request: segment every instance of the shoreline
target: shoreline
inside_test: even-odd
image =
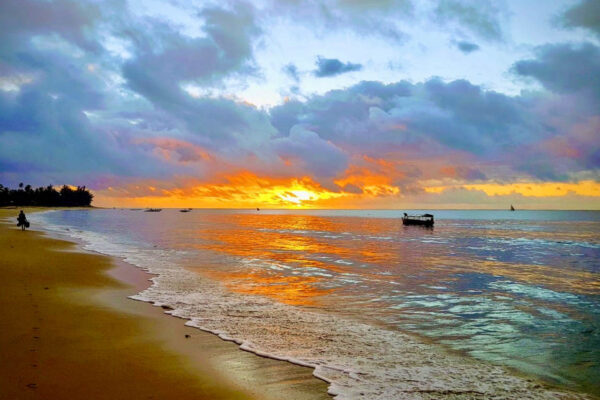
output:
[[[173,318],[162,308],[128,298],[150,285],[151,274],[121,260],[83,249],[80,243],[53,237],[42,231],[21,232],[4,220],[0,224],[0,252],[8,254],[0,264],[6,275],[18,286],[24,279],[15,275],[23,271],[22,265],[12,264],[17,260],[30,257],[31,253],[42,253],[42,260],[27,263],[31,268],[27,280],[30,284],[39,283],[37,288],[21,288],[21,294],[16,286],[0,295],[4,304],[0,341],[12,350],[3,356],[0,380],[0,399],[21,398],[42,398],[51,393],[51,398],[84,398],[92,392],[96,398],[140,398],[144,392],[159,398],[232,399],[330,399],[325,382],[313,376],[311,369],[241,351],[238,345],[225,341],[211,333],[187,326],[178,318]],[[47,316],[61,315],[50,329],[43,330],[45,318],[34,321],[41,304],[36,302],[28,319],[22,316],[24,300],[43,296]],[[70,278],[82,279],[85,284],[54,277],[45,281],[43,288],[34,275],[42,269],[56,266],[55,262],[72,265],[59,268]],[[62,346],[34,348],[26,336],[32,336],[34,343],[57,342],[68,347],[84,347],[72,354]],[[100,331],[88,336],[89,327],[84,326],[95,316],[107,323],[106,328],[93,324]],[[101,354],[113,367],[100,365],[85,352],[85,348]],[[91,270],[73,271],[73,261],[82,262],[87,266],[95,265]],[[73,357],[79,365],[83,362],[90,371],[79,370],[73,377]],[[9,254],[33,246],[38,247],[36,252],[26,251],[22,257]],[[31,334],[26,327],[18,327],[17,318],[29,320]],[[0,219],[12,216],[13,210],[0,210]],[[126,373],[131,379],[113,376],[115,369]],[[26,365],[24,358],[36,358],[27,353],[44,355]],[[67,312],[71,308],[77,309],[77,317],[87,316],[80,320]],[[77,336],[77,345],[71,346],[66,338]],[[52,360],[51,374],[43,365]],[[68,326],[68,332],[61,331],[61,322]],[[71,379],[59,379],[61,371]],[[100,397],[96,396],[96,391],[103,391]],[[148,382],[148,375],[153,377],[152,383]],[[111,341],[118,342],[118,346],[112,346]],[[92,278],[79,276],[91,274]],[[61,290],[52,290],[53,285]]]

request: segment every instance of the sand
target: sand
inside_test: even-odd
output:
[[[164,314],[164,310],[126,298],[148,285],[149,275],[129,265],[101,255],[86,253],[72,243],[47,237],[33,229],[22,232],[14,223],[1,221],[5,217],[16,217],[18,209],[0,209],[0,273],[2,278],[0,294],[0,399],[288,399],[329,399],[326,383],[313,377],[311,369],[265,358],[241,351],[236,345],[221,340],[213,335],[184,326],[184,321]]]

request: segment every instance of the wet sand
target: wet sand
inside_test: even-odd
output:
[[[16,227],[16,223],[1,221],[5,217],[17,218],[18,209],[0,209],[0,268],[2,279],[0,297],[0,399],[283,399],[329,399],[326,383],[313,377],[311,369],[260,357],[240,350],[235,344],[222,341],[213,335],[184,326],[184,321],[164,314],[161,308],[126,298],[148,285],[149,275],[129,265],[107,257],[83,252],[74,243],[50,238],[32,230],[22,231]]]

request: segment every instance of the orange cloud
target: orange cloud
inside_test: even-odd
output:
[[[563,182],[539,182],[517,183],[499,184],[493,183],[434,186],[426,187],[425,191],[429,193],[440,193],[446,190],[454,188],[463,188],[469,190],[478,190],[483,192],[489,196],[498,196],[514,194],[519,194],[528,197],[558,197],[565,196],[571,193],[582,196],[600,197],[600,183],[590,180],[575,183]]]
[[[201,161],[210,162],[214,161],[215,157],[202,147],[185,141],[171,138],[138,138],[133,140],[134,144],[146,145],[151,147],[156,155],[168,161],[184,163],[197,162]]]

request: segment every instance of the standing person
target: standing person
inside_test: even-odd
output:
[[[17,226],[19,226],[23,229],[21,230],[25,230],[25,228],[29,227],[29,222],[28,222],[24,213],[23,210],[21,210],[17,218],[18,223]]]

